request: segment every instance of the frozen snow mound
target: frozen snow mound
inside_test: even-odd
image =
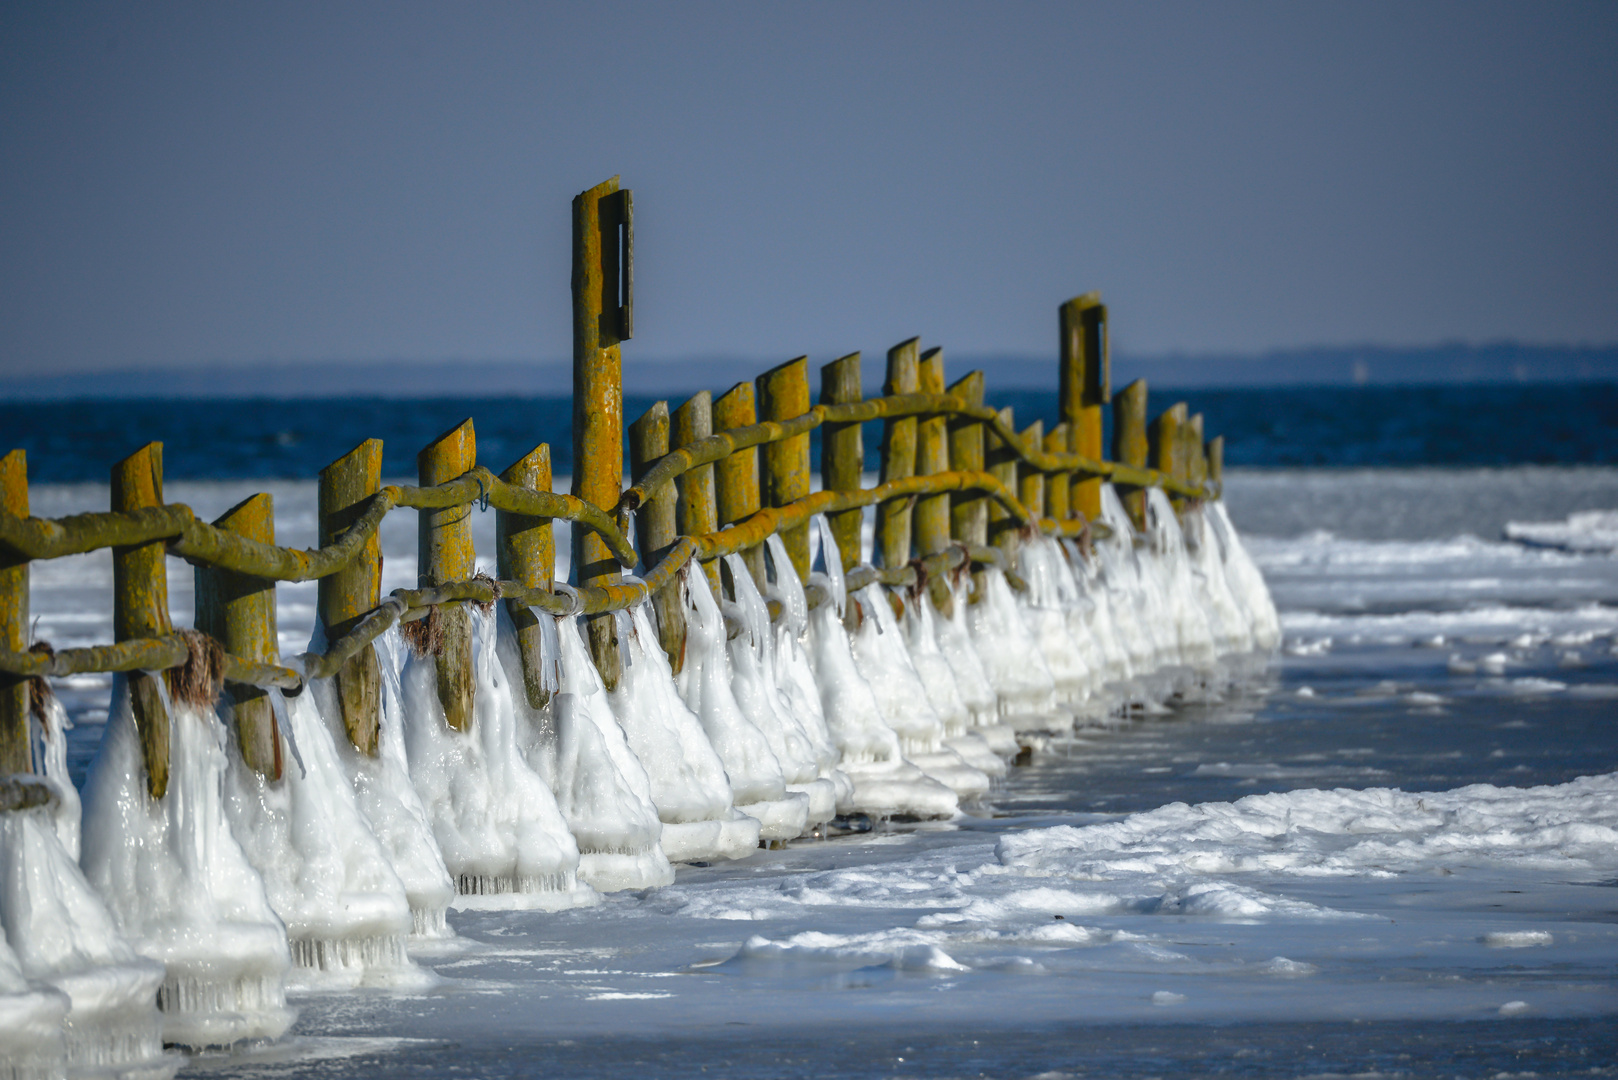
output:
[[[167,1071],[179,1063],[163,1053],[163,1018],[155,1004],[165,976],[163,964],[137,955],[115,928],[112,917],[59,838],[49,806],[0,814],[0,1015],[0,1058],[21,1075],[58,1075],[61,1068],[38,1070],[41,1049],[47,1057],[59,1054],[71,1070],[128,1069]]]
[[[115,676],[109,721],[85,787],[81,862],[86,878],[107,905],[116,926],[137,953],[165,964],[166,975],[156,997],[164,1014],[163,1041],[193,1047],[223,1046],[247,1039],[275,1039],[285,1032],[294,1018],[285,1001],[285,980],[291,964],[286,928],[271,906],[262,880],[228,827],[224,801],[227,734],[212,710],[167,700],[171,728],[169,785],[162,799],[151,799],[125,676]]]
[[[1504,538],[1524,545],[1557,549],[1574,553],[1605,553],[1618,551],[1618,510],[1600,510],[1573,513],[1564,522],[1508,522],[1504,528]]]

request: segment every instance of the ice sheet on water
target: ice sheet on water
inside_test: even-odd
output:
[[[1507,539],[1533,546],[1554,548],[1581,553],[1606,553],[1618,550],[1618,511],[1612,510],[1574,512],[1563,522],[1534,522],[1512,521],[1505,524],[1504,533]]]

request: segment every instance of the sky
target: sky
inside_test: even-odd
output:
[[[1304,346],[1501,340],[1608,344],[1618,335],[1618,4],[1464,3],[389,4],[5,4],[0,12],[0,375],[310,360],[565,358],[569,353],[569,199],[615,173],[636,195],[636,359],[832,357],[917,335],[961,354],[1046,355],[1055,349],[1057,304],[1094,288],[1109,302],[1116,349],[1139,354],[1250,353]]]

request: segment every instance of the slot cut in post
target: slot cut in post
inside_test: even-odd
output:
[[[1069,425],[1071,451],[1095,460],[1104,460],[1102,407],[1110,400],[1110,345],[1107,330],[1107,309],[1096,291],[1064,302],[1060,310],[1060,361],[1059,394],[1062,420]],[[1069,506],[1090,521],[1100,517],[1102,477],[1074,477]]]
[[[332,545],[360,516],[379,489],[383,443],[370,438],[320,472],[318,492],[320,546]],[[318,580],[318,608],[327,643],[334,642],[354,629],[364,615],[379,603],[382,559],[378,534],[373,533],[363,544],[357,557],[341,570]],[[350,743],[363,754],[376,756],[380,730],[381,670],[373,644],[366,644],[340,667],[334,677],[341,718]]]

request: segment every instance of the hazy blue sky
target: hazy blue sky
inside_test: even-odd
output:
[[[637,357],[744,355],[767,359],[879,349],[913,332],[963,353],[1051,351],[1057,302],[1098,287],[1113,306],[1117,347],[1139,353],[1514,337],[1533,342],[1618,341],[1618,3],[1572,3],[648,5],[393,4],[4,4],[0,20],[0,373],[258,359],[563,357],[568,347],[568,199],[615,172],[636,192]]]

